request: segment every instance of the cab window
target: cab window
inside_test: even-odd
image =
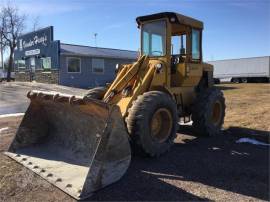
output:
[[[184,34],[180,35],[172,36],[171,39],[171,55],[185,55],[186,53],[186,35]]]
[[[200,60],[201,55],[200,51],[201,49],[200,44],[201,46],[200,39],[200,31],[196,29],[192,29],[192,60]]]
[[[166,22],[165,20],[161,20],[159,21],[158,21],[147,23],[142,26],[142,53],[151,57],[160,56],[164,56],[166,53]]]

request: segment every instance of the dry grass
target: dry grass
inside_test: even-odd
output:
[[[223,90],[226,100],[226,115],[224,125],[225,128],[232,127],[239,127],[259,130],[266,131],[270,131],[270,84],[258,84],[221,84],[217,86]]]

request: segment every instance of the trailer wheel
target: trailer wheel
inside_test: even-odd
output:
[[[211,136],[218,135],[222,126],[224,121],[225,111],[225,100],[222,91],[216,88],[210,88],[203,92],[202,92],[198,95],[196,100],[192,108],[192,114],[193,126],[197,134],[207,136]]]
[[[90,98],[91,99],[93,99],[102,100],[106,92],[106,87],[98,87],[91,89],[85,94],[83,99],[87,99],[86,100]]]
[[[214,78],[214,84],[220,84],[220,79],[216,78]]]
[[[132,144],[136,152],[138,152],[148,156],[155,157],[159,156],[169,150],[172,145],[174,140],[176,136],[177,126],[177,119],[178,121],[177,113],[176,104],[169,95],[163,92],[157,91],[150,91],[138,96],[137,100],[133,104],[133,106],[129,109],[129,113],[126,119],[127,128],[132,140]]]
[[[240,80],[237,78],[233,78],[232,81],[234,83],[240,83]]]
[[[243,83],[247,83],[248,81],[248,79],[246,78],[241,78],[241,82]]]

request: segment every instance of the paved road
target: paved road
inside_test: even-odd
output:
[[[85,90],[66,87],[64,86],[55,85],[51,85],[36,83],[16,82],[12,82],[10,83],[0,83],[0,114],[21,113],[25,112],[29,104],[29,101],[26,95],[28,91],[33,89],[34,90],[54,91],[58,91],[63,93],[67,93],[76,95],[80,95],[84,94]]]

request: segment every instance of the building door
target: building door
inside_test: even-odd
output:
[[[32,72],[35,72],[35,59],[36,58],[32,57],[30,59],[30,67]]]
[[[30,81],[36,80],[35,79],[35,67],[36,69],[35,64],[35,59],[36,58],[32,57],[30,59],[30,69],[29,67],[30,71]]]

